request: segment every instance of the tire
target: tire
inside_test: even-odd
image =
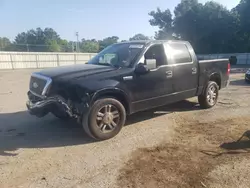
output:
[[[117,100],[113,98],[103,98],[96,101],[95,102],[91,108],[88,113],[86,113],[83,117],[82,125],[84,130],[88,135],[96,140],[106,140],[116,136],[121,130],[125,123],[126,119],[126,112],[124,106]]]
[[[201,107],[201,108],[206,109],[212,108],[212,107],[216,105],[218,99],[219,93],[219,87],[216,82],[212,81],[209,81],[204,92],[202,93],[204,94],[199,95],[198,98],[199,103]],[[210,90],[211,89],[215,91],[212,94]]]

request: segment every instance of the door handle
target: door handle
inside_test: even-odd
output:
[[[196,74],[197,73],[197,69],[198,68],[194,67],[192,69],[192,74]]]
[[[166,71],[166,76],[167,78],[171,78],[173,76],[173,72],[171,71]]]

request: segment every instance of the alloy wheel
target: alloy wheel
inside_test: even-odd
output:
[[[211,85],[208,90],[207,96],[207,100],[210,105],[214,105],[216,103],[217,99],[218,93],[217,89],[215,85]]]
[[[96,117],[96,121],[97,125],[102,132],[105,133],[113,131],[117,126],[119,124],[120,118],[120,114],[117,108],[113,105],[109,104],[102,107],[100,109],[97,113]]]

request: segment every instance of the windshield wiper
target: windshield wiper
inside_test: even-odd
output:
[[[98,63],[98,65],[110,66],[115,68],[119,68],[120,66],[119,65],[115,65],[107,63]]]
[[[109,66],[114,66],[112,64],[106,63],[97,63],[98,65]]]

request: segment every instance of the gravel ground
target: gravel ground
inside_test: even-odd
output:
[[[220,98],[217,106],[209,110],[200,110],[196,98],[181,102],[173,105],[139,113],[129,117],[127,124],[119,134],[111,140],[100,142],[94,142],[83,133],[81,126],[73,122],[63,122],[51,116],[40,119],[29,115],[26,110],[25,103],[27,99],[26,93],[28,89],[29,76],[33,70],[22,70],[18,71],[0,71],[0,187],[30,187],[34,188],[45,187],[58,187],[62,188],[75,187],[155,187],[228,187],[232,188],[237,187],[243,188],[250,186],[250,165],[248,152],[250,148],[250,141],[234,142],[249,128],[250,116],[250,85],[244,84],[243,74],[232,74],[230,87],[220,92]]]

